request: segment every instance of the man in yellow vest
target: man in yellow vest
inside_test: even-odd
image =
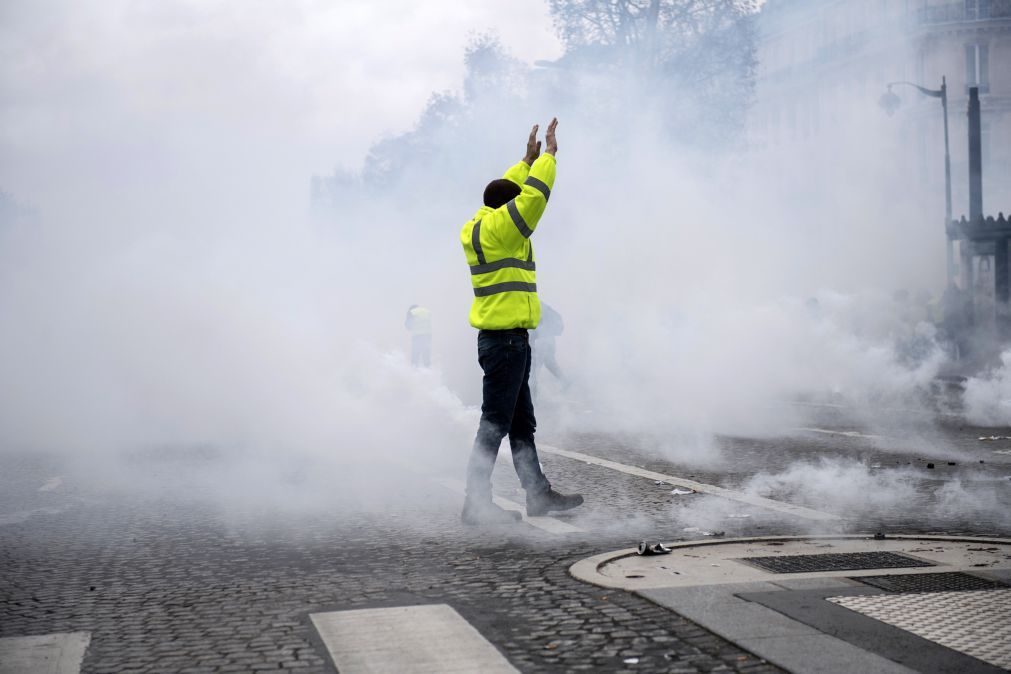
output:
[[[431,367],[431,354],[432,332],[431,312],[425,307],[413,304],[408,310],[405,322],[405,326],[411,335],[412,345],[411,362],[414,367]]]
[[[520,514],[499,508],[492,503],[490,478],[501,441],[508,433],[515,470],[526,493],[527,516],[545,515],[548,511],[573,509],[584,501],[581,495],[565,495],[554,491],[541,469],[534,441],[536,423],[529,385],[531,358],[528,330],[537,328],[541,312],[536,290],[536,267],[530,239],[544,211],[554,182],[557,120],[553,119],[546,132],[546,152],[541,156],[536,124],[531,130],[524,160],[509,169],[503,178],[490,182],[484,190],[484,205],[461,230],[461,241],[470,270],[474,296],[469,323],[479,330],[478,343],[479,363],[484,371],[482,415],[468,466],[467,491],[461,520],[467,524],[490,524],[515,522]]]

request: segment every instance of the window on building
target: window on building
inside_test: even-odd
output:
[[[964,19],[969,21],[978,20],[985,20],[991,18],[991,10],[995,0],[964,0]],[[1003,0],[997,0],[997,4],[1005,1]]]
[[[989,78],[988,45],[984,44],[967,44],[965,48],[966,70],[966,89],[974,86],[978,86],[981,94],[989,92]]]

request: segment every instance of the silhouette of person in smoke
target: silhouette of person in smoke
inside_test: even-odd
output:
[[[556,359],[556,338],[564,332],[564,325],[561,314],[543,300],[540,305],[542,309],[541,318],[537,328],[530,332],[533,361],[530,378],[532,394],[536,397],[538,385],[538,376],[541,366],[545,368],[560,382],[565,386],[566,380]]]
[[[414,304],[408,310],[405,322],[405,326],[411,336],[412,347],[411,362],[414,367],[430,367],[431,361],[431,347],[432,335],[431,312],[424,307]]]

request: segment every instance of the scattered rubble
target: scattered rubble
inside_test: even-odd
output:
[[[652,543],[647,541],[640,541],[638,548],[638,554],[642,556],[661,555],[672,553],[672,549],[659,542]]]

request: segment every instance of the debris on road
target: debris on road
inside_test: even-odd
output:
[[[731,514],[727,515],[727,519],[743,519],[750,518],[752,515],[745,513],[741,513],[737,514]]]
[[[657,480],[656,482],[655,480],[655,485],[659,486],[663,486],[667,484],[665,481]]]
[[[639,662],[639,658],[633,657],[628,657],[630,658],[625,658],[623,662],[626,664],[638,664]]]
[[[673,550],[659,542],[653,543],[645,541],[640,541],[638,548],[638,554],[642,556],[670,554]]]
[[[704,536],[721,537],[725,535],[725,531],[708,531],[702,530],[697,527],[688,527],[683,529],[684,532],[691,533],[700,533]]]
[[[697,493],[694,489],[684,489],[680,487],[675,487],[670,493],[673,495],[687,495]]]
[[[1011,436],[981,436],[978,441],[992,441],[1007,440],[1011,440]]]

